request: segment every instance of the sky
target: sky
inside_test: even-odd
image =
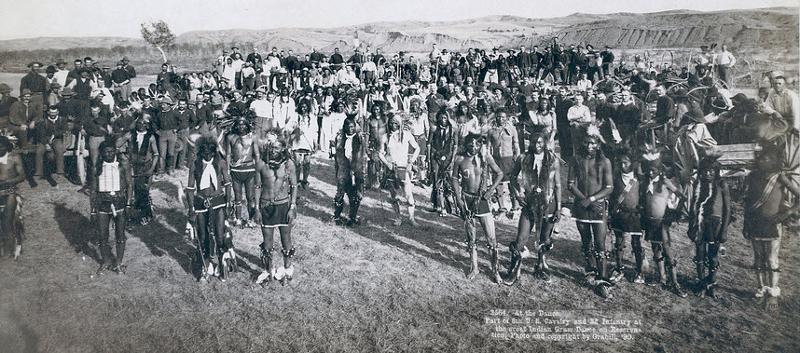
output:
[[[553,0],[402,0],[398,1],[376,0],[241,0],[34,0],[21,1],[8,0],[3,13],[4,20],[0,22],[0,39],[24,38],[46,36],[106,36],[139,37],[140,23],[161,20],[165,20],[176,35],[193,30],[246,29],[265,29],[283,27],[337,27],[372,22],[416,20],[441,21],[464,19],[492,15],[512,15],[536,18],[560,17],[576,12],[600,14],[619,12],[643,13],[677,9],[708,11],[742,8],[755,8],[781,6],[800,7],[800,0],[601,0],[595,1]]]

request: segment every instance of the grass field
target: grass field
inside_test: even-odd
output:
[[[531,268],[535,259],[526,259],[522,282],[512,288],[491,283],[487,250],[480,241],[481,275],[471,282],[464,278],[468,263],[461,220],[419,210],[420,227],[392,227],[386,193],[368,192],[360,214],[369,222],[356,228],[340,228],[329,222],[335,190],[332,163],[321,156],[314,160],[310,189],[303,192],[293,239],[297,248],[295,279],[285,287],[275,282],[260,287],[252,282],[259,272],[258,246],[262,239],[256,229],[236,230],[234,235],[243,270],[224,283],[213,279],[205,285],[194,280],[193,245],[183,236],[184,213],[177,199],[179,178],[154,183],[152,193],[157,216],[155,222],[129,231],[126,275],[91,276],[98,266],[87,196],[77,193],[74,185],[22,187],[26,202],[27,238],[21,259],[0,258],[0,352],[512,352],[800,352],[797,324],[800,311],[797,288],[800,260],[797,235],[786,236],[781,253],[783,298],[777,309],[768,311],[751,297],[755,286],[750,245],[741,237],[741,212],[731,232],[719,276],[719,299],[680,298],[659,288],[623,281],[612,290],[613,300],[604,300],[591,292],[583,282],[580,243],[573,221],[562,219],[551,256],[554,279],[548,286],[532,278]],[[641,320],[641,332],[626,341],[597,341],[551,342],[532,339],[498,339],[491,336],[495,326],[484,322],[496,309],[566,311],[594,317],[632,316]],[[693,249],[685,235],[685,223],[673,227],[681,281],[686,286],[693,276]],[[507,244],[514,239],[515,221],[497,219],[503,271],[508,262]],[[418,206],[427,205],[427,190],[417,189]]]

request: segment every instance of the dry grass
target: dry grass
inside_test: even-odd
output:
[[[782,252],[784,298],[778,311],[768,313],[751,299],[755,279],[750,272],[751,250],[736,224],[729,239],[727,256],[722,259],[720,299],[680,298],[653,287],[623,283],[614,288],[614,299],[605,302],[582,285],[580,243],[573,221],[562,221],[552,256],[554,282],[548,286],[532,280],[529,258],[521,285],[510,288],[490,283],[486,247],[480,247],[482,275],[470,283],[463,278],[467,264],[461,221],[420,211],[421,227],[391,227],[385,193],[369,192],[361,213],[370,223],[353,229],[337,227],[328,222],[334,189],[330,161],[316,160],[310,190],[301,193],[308,202],[301,206],[294,239],[297,248],[295,280],[285,287],[273,283],[263,287],[252,283],[259,270],[257,244],[262,240],[256,229],[236,230],[235,242],[243,259],[243,270],[227,282],[197,283],[192,274],[193,246],[182,236],[184,217],[177,200],[177,180],[156,183],[152,192],[158,218],[152,225],[136,228],[129,234],[126,275],[89,276],[97,267],[86,198],[71,185],[24,190],[29,233],[22,260],[0,259],[0,352],[355,352],[470,352],[503,351],[555,352],[564,351],[623,352],[733,352],[800,351],[795,323],[800,307],[796,290],[799,263],[797,236],[786,237]],[[609,316],[629,312],[644,319],[643,332],[632,341],[615,343],[553,343],[529,340],[496,340],[489,337],[490,325],[483,325],[483,317],[496,308],[538,310],[596,309]],[[693,248],[685,237],[685,224],[674,228],[682,282],[691,277]],[[498,224],[499,242],[506,245],[513,239],[514,223],[504,219]],[[425,205],[428,198],[418,189],[418,205]],[[503,248],[501,265],[507,264],[508,250]]]

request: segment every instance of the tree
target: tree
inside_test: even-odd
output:
[[[167,58],[163,48],[171,46],[175,39],[175,35],[171,31],[168,26],[163,20],[150,23],[141,23],[141,33],[144,40],[149,44],[159,50],[162,56],[164,62],[167,62]]]

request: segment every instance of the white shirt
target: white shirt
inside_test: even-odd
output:
[[[541,173],[541,169],[544,156],[544,153],[540,153],[542,154],[534,154],[534,169],[540,173]]]
[[[146,133],[146,131],[144,132],[139,132],[137,131],[136,141],[138,146],[141,148],[141,146],[144,140],[144,137]]]
[[[406,167],[409,159],[409,146],[412,146],[416,149],[418,149],[418,145],[410,132],[407,131],[403,132],[398,131],[389,135],[386,145],[386,152],[388,156],[388,161],[391,162],[400,167]]]
[[[567,116],[570,123],[574,122],[583,123],[591,123],[593,120],[590,109],[585,105],[577,106],[579,105],[575,105],[569,108]]]
[[[352,148],[353,140],[355,134],[350,134],[352,135],[345,135],[344,152],[345,157],[349,160],[352,159],[352,154],[353,146]]]
[[[271,118],[273,113],[273,103],[265,99],[258,99],[250,103],[250,109],[255,113],[257,117],[267,118]]]
[[[58,84],[59,83],[62,87],[66,87],[66,82],[69,71],[67,70],[59,70],[54,74],[54,78]]]
[[[734,58],[733,54],[728,51],[723,51],[716,56],[716,60],[718,65],[722,65],[731,66],[735,65],[736,61],[735,56]]]
[[[121,190],[120,180],[119,165],[120,164],[116,161],[110,163],[108,162],[103,162],[101,174],[98,180],[98,188],[100,192],[116,192]]]
[[[218,181],[216,171],[213,165],[213,161],[207,161],[203,160],[204,168],[202,176],[201,175],[199,190],[202,190],[211,187],[216,190],[219,184]]]
[[[633,180],[636,180],[636,178],[633,171],[630,172],[621,174],[623,184],[627,187],[627,186],[632,184]]]

